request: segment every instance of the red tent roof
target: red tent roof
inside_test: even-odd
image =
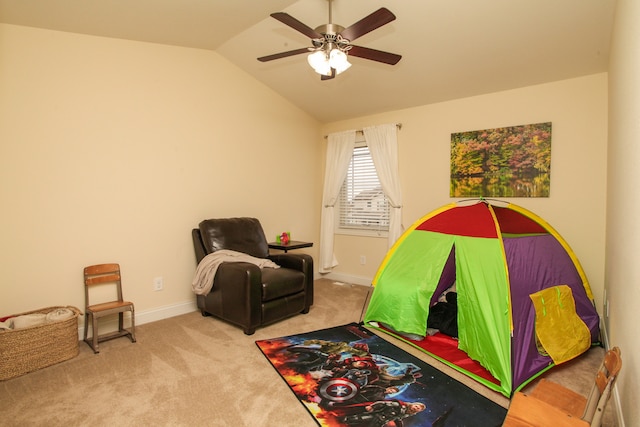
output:
[[[428,219],[418,226],[415,230],[421,230],[474,237],[497,238],[497,232],[494,221],[489,209],[489,205],[483,202],[468,206],[455,206]],[[515,234],[549,233],[542,226],[532,219],[514,210],[503,207],[492,206],[502,233]]]

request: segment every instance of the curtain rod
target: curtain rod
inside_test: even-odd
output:
[[[402,128],[402,123],[396,123],[396,126],[398,130],[401,130]],[[358,129],[357,131],[356,129],[356,133],[363,134],[363,130],[362,129]],[[328,139],[328,135],[324,135],[325,140],[327,137]]]

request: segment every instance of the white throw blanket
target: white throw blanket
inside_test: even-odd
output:
[[[0,323],[0,330],[22,329],[47,323],[51,323],[68,319],[74,316],[74,312],[67,308],[57,308],[52,311],[47,313],[35,313],[15,316],[9,318],[5,321]]]
[[[192,290],[198,295],[207,295],[211,290],[213,286],[213,281],[218,268],[222,262],[246,262],[254,264],[261,268],[265,267],[272,268],[280,268],[280,266],[268,259],[254,257],[244,253],[230,250],[218,250],[204,257],[198,264],[192,284]]]

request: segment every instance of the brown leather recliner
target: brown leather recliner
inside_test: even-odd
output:
[[[192,236],[198,264],[207,255],[218,250],[225,249],[244,253],[257,258],[267,258],[278,264],[281,268],[261,268],[251,263],[243,262],[222,262],[216,271],[211,291],[206,295],[197,295],[197,305],[203,316],[211,315],[242,327],[245,334],[252,335],[257,327],[269,324],[299,313],[307,313],[313,303],[313,258],[307,254],[270,254],[266,238],[260,222],[254,218],[227,218],[223,219],[208,219],[201,222],[198,228],[192,230]]]

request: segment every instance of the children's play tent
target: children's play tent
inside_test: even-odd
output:
[[[599,318],[594,305],[591,290],[583,270],[571,248],[553,228],[538,216],[516,205],[482,199],[477,201],[447,205],[428,214],[413,224],[397,241],[381,264],[373,282],[375,288],[365,315],[365,323],[384,328],[507,397],[548,368],[574,358],[599,341]],[[454,284],[457,294],[458,339],[450,338],[450,342],[494,377],[488,380],[447,360],[446,356],[431,353],[425,343],[438,337],[427,335],[427,320],[430,309],[445,290],[450,289]]]

